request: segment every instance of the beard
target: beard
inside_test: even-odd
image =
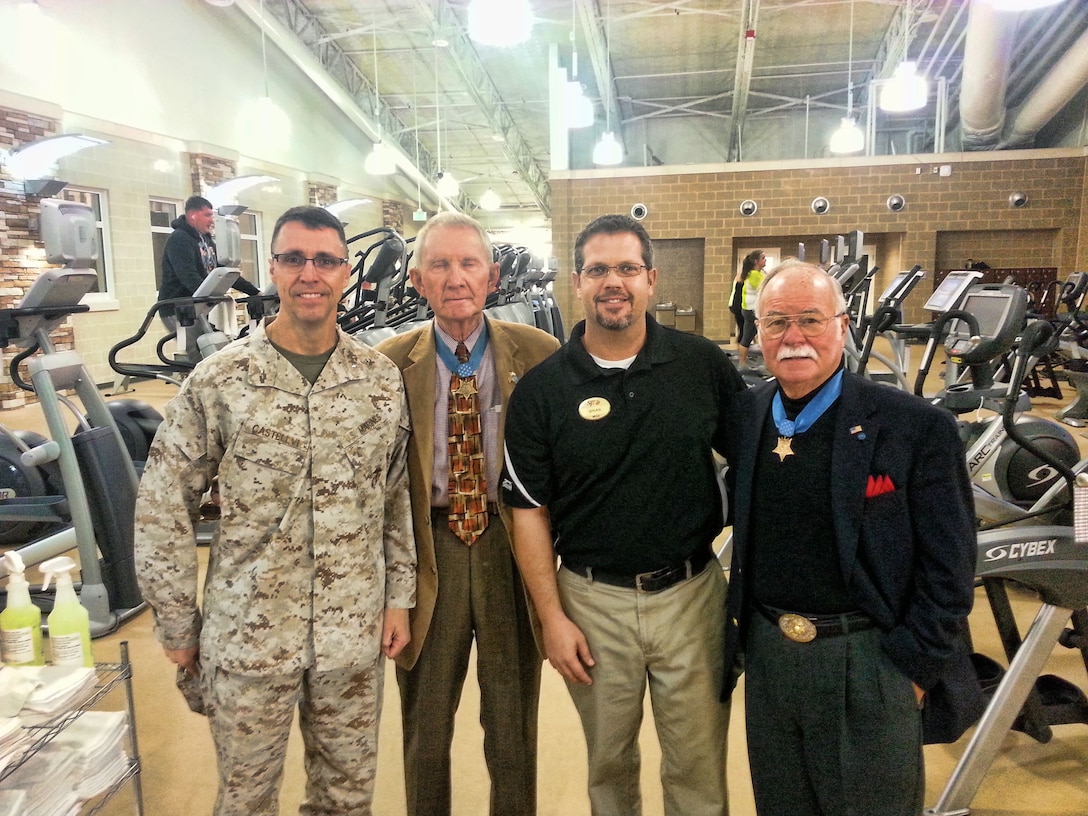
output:
[[[618,316],[613,316],[596,304],[593,315],[594,322],[601,328],[612,331],[621,331],[630,327],[634,321],[634,315],[633,310]],[[630,305],[630,300],[628,297],[628,302]],[[604,297],[608,297],[607,293]]]
[[[598,326],[607,330],[616,331],[621,331],[630,327],[633,322],[633,314],[628,312],[625,316],[611,317],[598,311],[594,315],[594,319]]]

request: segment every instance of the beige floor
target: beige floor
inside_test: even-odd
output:
[[[117,660],[120,640],[128,641],[134,666],[139,747],[143,762],[142,782],[145,811],[150,816],[191,816],[211,812],[216,782],[212,747],[203,718],[189,712],[172,683],[173,671],[153,637],[149,612],[127,623],[117,633],[94,642],[98,660]],[[1019,733],[1010,733],[973,803],[972,812],[980,816],[1084,816],[1088,811],[1088,725],[1056,726],[1052,742],[1042,745]],[[585,788],[585,749],[578,721],[560,678],[545,665],[541,699],[539,813],[543,816],[577,816],[590,813]],[[470,675],[459,716],[454,751],[454,816],[482,816],[487,813],[488,783],[482,757],[478,691]],[[400,722],[396,687],[391,668],[387,673],[386,702],[382,724],[375,815],[396,816],[405,810],[401,776]],[[754,814],[743,732],[743,712],[739,694],[735,698],[729,749],[730,806],[734,816]],[[659,756],[648,710],[642,736],[644,814],[654,816],[662,813],[660,782],[655,778]],[[966,738],[953,745],[927,747],[927,806],[935,803],[966,743]],[[296,814],[304,784],[298,740],[294,735],[281,800],[281,814]],[[1002,655],[985,598],[981,594],[971,622],[977,649],[997,658]],[[1082,688],[1088,687],[1080,654],[1057,647],[1045,670],[1068,678]],[[1014,604],[1022,630],[1026,630],[1040,603],[1027,593],[1015,593]],[[0,422],[41,431],[40,420],[34,408],[0,415]],[[109,816],[135,813],[131,786],[119,794],[103,812]],[[138,395],[158,406],[174,392],[169,385],[145,382]],[[1036,410],[1046,415],[1062,401],[1039,401]],[[1076,433],[1082,448],[1088,447],[1088,440]]]

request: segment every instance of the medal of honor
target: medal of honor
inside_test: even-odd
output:
[[[791,447],[792,437],[779,436],[777,445],[773,452],[779,456],[780,462],[788,456],[794,455]]]
[[[475,385],[471,380],[466,379],[462,379],[454,393],[466,399],[477,393],[477,389]]]
[[[775,393],[772,401],[771,410],[772,419],[779,434],[777,444],[773,451],[779,458],[780,463],[796,453],[792,450],[792,437],[796,434],[804,433],[820,418],[841,393],[842,381],[842,371],[840,370],[829,380],[800,412],[794,420],[790,420],[786,415],[780,391]]]

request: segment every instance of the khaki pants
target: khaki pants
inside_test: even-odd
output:
[[[567,684],[586,735],[589,764],[589,794],[593,816],[637,816],[641,813],[639,735],[647,685],[661,751],[661,772],[665,816],[723,816],[728,812],[725,763],[729,708],[719,700],[722,682],[726,580],[713,561],[701,574],[661,592],[649,593],[594,582],[563,568],[559,574],[559,590],[565,614],[583,631],[596,664],[591,670],[592,686]]]

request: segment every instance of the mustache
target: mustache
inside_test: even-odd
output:
[[[815,351],[811,346],[805,345],[806,346],[783,347],[777,352],[776,359],[779,361],[790,359],[806,359],[818,360],[818,356]]]

